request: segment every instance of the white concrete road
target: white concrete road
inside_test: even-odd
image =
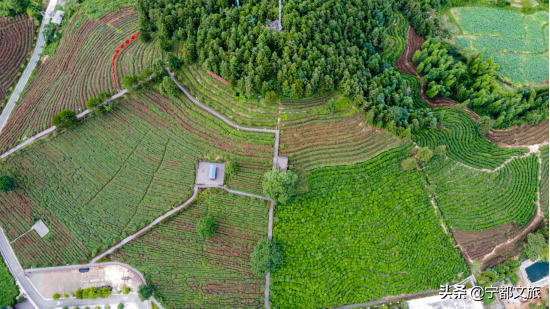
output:
[[[23,90],[37,63],[40,59],[41,54],[45,44],[45,40],[43,34],[44,26],[48,24],[53,16],[54,9],[57,3],[57,0],[50,0],[43,19],[41,25],[39,34],[33,54],[30,61],[27,66],[19,80],[6,106],[2,112],[0,116],[0,134],[8,119],[8,118],[15,106],[15,102],[17,102]]]

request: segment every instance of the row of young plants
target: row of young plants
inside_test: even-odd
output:
[[[168,219],[141,237],[125,245],[108,258],[130,264],[144,274],[154,292],[156,300],[160,301],[165,308],[257,308],[263,305],[263,292],[265,277],[254,275],[251,270],[250,256],[258,240],[267,234],[268,213],[269,205],[264,200],[228,193],[222,190],[212,189],[200,194],[196,201],[178,214]],[[205,239],[197,232],[197,223],[205,216],[215,219],[215,234]]]
[[[477,171],[462,165],[452,159],[439,157],[426,165],[425,172],[431,185],[435,186],[436,201],[446,223],[456,230],[465,231],[481,231],[513,222],[521,227],[528,223],[534,214],[536,209],[535,202],[537,198],[539,165],[537,156],[533,154],[528,157],[515,159],[511,161],[503,168],[495,172]]]
[[[16,228],[7,234],[11,240],[28,230],[32,222],[28,216],[53,220],[52,238],[44,241],[30,233],[15,242],[14,248],[24,267],[57,265],[84,261],[109,247],[184,201],[192,194],[197,160],[205,158],[222,158],[235,161],[240,169],[231,178],[232,183],[242,184],[244,191],[261,194],[261,175],[272,165],[273,135],[236,130],[183,98],[168,99],[152,88],[146,93],[133,94],[111,113],[97,116],[52,138],[45,143],[28,147],[8,158],[6,173],[15,177],[17,188],[14,192],[0,193],[0,208],[3,213],[14,213],[1,219],[2,226]],[[256,183],[247,183],[252,176],[256,177]],[[27,205],[23,210],[20,205]]]
[[[384,50],[381,53],[382,56],[387,59],[388,63],[392,63],[400,57],[406,45],[407,35],[407,31],[409,27],[409,24],[405,17],[400,13],[396,13],[394,16],[393,26],[389,28],[389,34],[388,39],[393,41],[393,44],[391,44]]]
[[[539,186],[540,198],[540,202],[541,210],[548,221],[549,215],[549,156],[549,145],[540,148],[542,165],[541,166],[541,178]]]
[[[30,59],[30,55],[34,46],[34,42],[37,37],[37,28],[35,20],[29,18],[28,14],[23,13],[13,17],[0,17],[0,37],[2,37],[0,43],[0,111],[7,101],[9,95],[13,90],[26,65]]]
[[[393,295],[439,289],[439,285],[458,279],[458,274],[467,275],[469,271],[459,251],[455,249],[449,236],[445,234],[438,221],[417,171],[402,171],[398,163],[409,156],[414,145],[410,143],[393,149],[365,162],[351,165],[319,168],[310,171],[309,182],[310,192],[297,196],[289,204],[277,206],[273,235],[283,249],[285,259],[282,265],[271,277],[270,299],[272,308],[306,308],[333,307],[370,301]]]
[[[412,139],[421,147],[427,146],[431,148],[440,145],[447,145],[447,152],[449,157],[462,163],[475,168],[482,168],[493,169],[497,167],[510,157],[523,155],[528,150],[517,148],[506,149],[495,146],[490,142],[478,133],[475,123],[468,114],[453,108],[439,108],[434,110],[441,122],[442,129],[428,132],[420,132],[412,134]]]

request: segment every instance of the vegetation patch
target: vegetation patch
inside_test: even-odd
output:
[[[536,209],[535,202],[537,198],[539,165],[537,157],[534,153],[527,157],[514,159],[501,169],[495,172],[489,172],[474,170],[451,159],[443,157],[439,157],[431,161],[425,169],[429,182],[436,187],[436,200],[444,219],[452,228],[462,231],[482,231],[513,222],[522,228],[533,216]]]
[[[155,227],[146,234],[122,247],[115,253],[110,255],[111,259],[130,264],[145,275],[154,292],[155,298],[166,308],[260,308],[263,304],[263,287],[266,277],[254,275],[251,270],[250,257],[258,240],[267,235],[268,217],[268,204],[264,200],[228,193],[226,191],[214,189],[200,196],[198,200],[179,213]],[[216,219],[216,233],[212,238],[204,240],[196,230],[197,221],[207,214]]]
[[[273,235],[283,250],[285,259],[281,267],[271,275],[270,300],[273,308],[308,308],[331,307],[364,302],[404,293],[413,293],[433,289],[439,289],[439,285],[458,279],[458,274],[468,276],[468,269],[459,251],[455,249],[451,238],[441,227],[426,193],[418,171],[401,171],[398,163],[408,157],[413,147],[411,143],[386,152],[366,162],[345,166],[319,168],[312,170],[309,179],[310,192],[296,197],[289,204],[276,206]]]
[[[465,49],[475,51],[483,51],[485,57],[492,57],[500,66],[500,72],[512,82],[517,85],[523,85],[528,84],[535,85],[543,82],[549,77],[547,68],[548,64],[548,20],[549,16],[547,11],[538,11],[530,15],[526,15],[517,10],[502,9],[482,6],[466,7],[453,8],[451,12],[459,23],[463,30],[462,35],[453,36],[456,43]]]
[[[0,258],[0,306],[14,306],[16,303],[16,297],[20,294],[18,286],[15,283],[15,281],[4,261],[0,255]]]
[[[541,178],[539,187],[540,197],[540,202],[541,210],[548,221],[549,215],[549,157],[549,145],[540,148],[542,164],[541,167]]]
[[[6,174],[15,177],[17,189],[13,192],[0,193],[0,221],[10,239],[14,239],[31,227],[34,218],[48,219],[52,223],[51,238],[40,239],[35,233],[28,233],[14,243],[14,249],[24,268],[82,262],[104,250],[189,198],[192,194],[197,160],[202,159],[229,158],[240,167],[232,177],[230,185],[233,189],[261,194],[261,180],[265,171],[271,168],[274,138],[272,134],[238,131],[185,99],[161,97],[153,88],[148,94],[133,95],[114,112],[95,117],[40,145],[36,144],[21,150],[15,155],[8,157]]]

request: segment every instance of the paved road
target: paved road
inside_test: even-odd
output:
[[[45,44],[45,40],[43,34],[44,26],[48,24],[53,14],[57,1],[58,0],[50,0],[43,19],[41,25],[39,34],[33,54],[30,61],[19,80],[6,106],[2,112],[0,116],[0,133],[5,125],[8,119],[10,114],[15,106],[15,102],[19,99],[20,95],[24,88],[36,65],[40,58],[43,49]]]
[[[140,301],[136,293],[132,293],[128,295],[121,295],[115,294],[106,299],[85,300],[69,299],[64,299],[56,300],[50,299],[46,300],[38,293],[32,284],[25,275],[25,272],[31,272],[37,270],[23,270],[12,249],[2,229],[0,229],[0,250],[5,262],[13,276],[17,279],[28,299],[35,308],[44,309],[52,309],[57,307],[70,306],[94,306],[103,305],[107,303],[117,303],[122,302],[126,303],[131,302],[136,304],[139,309],[146,309],[147,307],[145,303]],[[128,267],[133,271],[137,273],[144,280],[142,275],[136,270],[124,264],[119,263],[122,266]],[[82,265],[75,265],[73,266],[66,266],[49,268],[49,269],[73,267],[82,267]]]
[[[235,124],[224,117],[220,114],[201,103],[188,93],[186,89],[182,87],[179,83],[174,77],[172,73],[168,69],[168,74],[180,89],[186,96],[190,100],[194,103],[211,113],[229,125],[238,129],[238,130],[258,132],[269,133],[275,134],[274,152],[273,161],[273,167],[275,167],[276,161],[276,157],[278,156],[279,140],[280,135],[278,130],[260,129],[243,127]]]

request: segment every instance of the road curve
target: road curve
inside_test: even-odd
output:
[[[42,21],[39,34],[33,54],[29,62],[10,97],[8,103],[2,112],[0,116],[0,133],[5,125],[11,113],[15,106],[15,102],[17,102],[19,98],[21,93],[24,89],[27,82],[40,58],[42,52],[45,45],[45,41],[44,37],[43,32],[45,25],[49,24],[50,18],[53,14],[55,7],[57,3],[57,0],[50,0]]]

